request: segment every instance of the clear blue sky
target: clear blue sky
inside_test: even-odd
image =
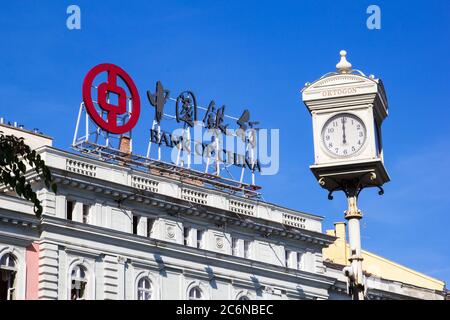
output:
[[[300,210],[325,216],[324,228],[331,228],[334,221],[342,221],[346,203],[342,195],[328,202],[326,192],[319,187],[308,169],[313,160],[311,119],[301,100],[300,90],[305,82],[311,82],[335,68],[340,49],[347,49],[349,61],[357,68],[383,79],[390,103],[390,115],[383,126],[386,164],[392,180],[385,188],[387,193],[381,197],[373,190],[363,190],[360,205],[364,213],[362,231],[364,248],[415,269],[450,282],[450,255],[448,230],[450,226],[450,198],[447,183],[450,179],[450,127],[449,74],[450,1],[271,1],[26,1],[2,3],[0,14],[0,115],[31,128],[37,127],[47,134],[54,136],[56,147],[67,149],[71,142],[81,95],[81,86],[85,73],[96,64],[106,62],[118,64],[132,76],[141,92],[153,87],[158,78],[176,92],[190,88],[205,100],[215,99],[224,103],[236,114],[248,106],[266,128],[281,128],[281,165],[279,175],[259,178],[266,200]],[[135,133],[135,148],[145,149],[148,124],[153,115],[143,96],[143,112]],[[81,7],[81,30],[70,31],[66,27],[66,7],[75,3]],[[366,29],[366,9],[372,3],[381,7],[382,30]]]

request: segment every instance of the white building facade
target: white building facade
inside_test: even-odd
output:
[[[323,262],[322,249],[332,243],[336,238],[322,232],[322,217],[287,209],[273,204],[241,197],[181,181],[177,177],[139,171],[124,165],[84,156],[53,148],[48,137],[3,125],[1,129],[7,134],[25,135],[50,168],[58,188],[56,194],[46,189],[41,180],[30,170],[27,175],[42,202],[44,211],[41,220],[35,217],[31,203],[16,196],[14,192],[3,188],[0,197],[0,299],[191,299],[195,300],[224,299],[348,299],[345,277],[334,269],[327,269]]]
[[[288,299],[327,299],[335,279],[325,275],[321,249],[335,239],[321,232],[321,217],[294,211],[271,204],[231,195],[227,193],[185,183],[175,178],[141,172],[125,166],[56,149],[48,145],[49,141],[36,149],[50,168],[58,187],[57,194],[50,192],[31,170],[28,175],[42,202],[44,212],[40,221],[35,217],[31,203],[18,197],[11,191],[5,189],[0,198],[0,257],[9,257],[8,265],[2,265],[3,279],[2,286],[7,292],[8,298],[21,299]]]

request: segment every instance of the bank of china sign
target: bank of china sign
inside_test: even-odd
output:
[[[255,173],[274,174],[278,171],[278,148],[279,132],[275,129],[270,130],[257,128],[258,122],[251,119],[249,109],[242,110],[239,117],[233,117],[226,114],[226,106],[217,104],[212,99],[202,107],[198,102],[196,95],[191,91],[183,91],[175,95],[158,80],[154,90],[147,90],[145,96],[145,104],[154,109],[154,118],[149,129],[149,138],[145,156],[140,156],[132,150],[132,131],[138,122],[143,104],[138,89],[130,76],[121,68],[113,64],[104,63],[93,67],[87,74],[84,80],[82,90],[83,101],[80,106],[73,146],[79,150],[106,158],[121,157],[129,160],[133,159],[141,165],[157,165],[161,168],[171,165],[182,168],[192,176],[199,176],[200,172],[210,180],[221,177],[221,182],[232,182],[233,188],[237,190],[241,187],[248,191],[258,189],[255,184]],[[129,144],[128,155],[123,154],[123,144]]]

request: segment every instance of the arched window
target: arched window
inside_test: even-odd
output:
[[[194,286],[196,287],[191,288],[189,292],[189,300],[202,300],[203,298],[203,293],[201,289],[198,286]]]
[[[15,281],[17,269],[16,265],[16,261],[15,257],[11,254],[7,253],[0,258],[0,300],[14,300],[15,296]]]
[[[142,277],[138,282],[137,295],[137,299],[140,300],[151,300],[153,297],[153,290],[151,282],[148,277]]]
[[[83,266],[79,265],[76,265],[73,269],[71,273],[71,297],[70,295],[71,300],[82,300],[86,299],[86,291],[87,283],[86,270]]]

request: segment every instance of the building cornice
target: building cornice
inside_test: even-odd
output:
[[[14,225],[27,228],[37,229],[40,222],[38,218],[29,214],[17,211],[10,207],[2,206],[0,214],[0,221],[4,223],[8,223]],[[0,195],[0,200],[3,200],[11,202],[16,205],[16,204],[20,204],[24,206],[29,207],[32,211],[32,204],[26,200],[13,196],[4,195]]]
[[[128,174],[134,174],[143,175],[148,178],[167,183],[179,185],[183,185],[187,183],[185,182],[171,179],[162,175],[157,175],[153,173],[134,169],[124,165],[120,165],[116,163],[107,162],[93,157],[88,157],[88,156],[70,152],[52,147],[47,146],[39,149],[39,153],[45,158],[52,155],[56,155],[60,157],[68,158],[83,162],[84,161],[92,164],[98,167],[107,167],[113,170],[125,172]],[[324,217],[294,210],[268,202],[242,197],[235,195],[229,194],[225,192],[196,185],[186,184],[191,188],[203,191],[208,193],[238,200],[243,200],[249,203],[256,204],[254,205],[260,204],[275,210],[280,210],[287,213],[294,214],[318,221],[322,221]],[[54,168],[58,168],[58,166],[49,161],[48,165]]]
[[[52,174],[57,184],[94,192],[105,196],[114,198],[118,205],[125,207],[131,202],[140,206],[162,210],[169,215],[176,215],[180,214],[198,218],[217,224],[235,225],[235,226],[252,230],[261,236],[266,237],[276,236],[293,240],[310,242],[322,246],[327,246],[335,241],[336,237],[323,233],[289,226],[278,222],[240,214],[231,211],[194,203],[188,201],[127,186],[116,184],[110,181],[97,180],[93,182],[87,177],[70,172],[66,172],[54,168]]]

